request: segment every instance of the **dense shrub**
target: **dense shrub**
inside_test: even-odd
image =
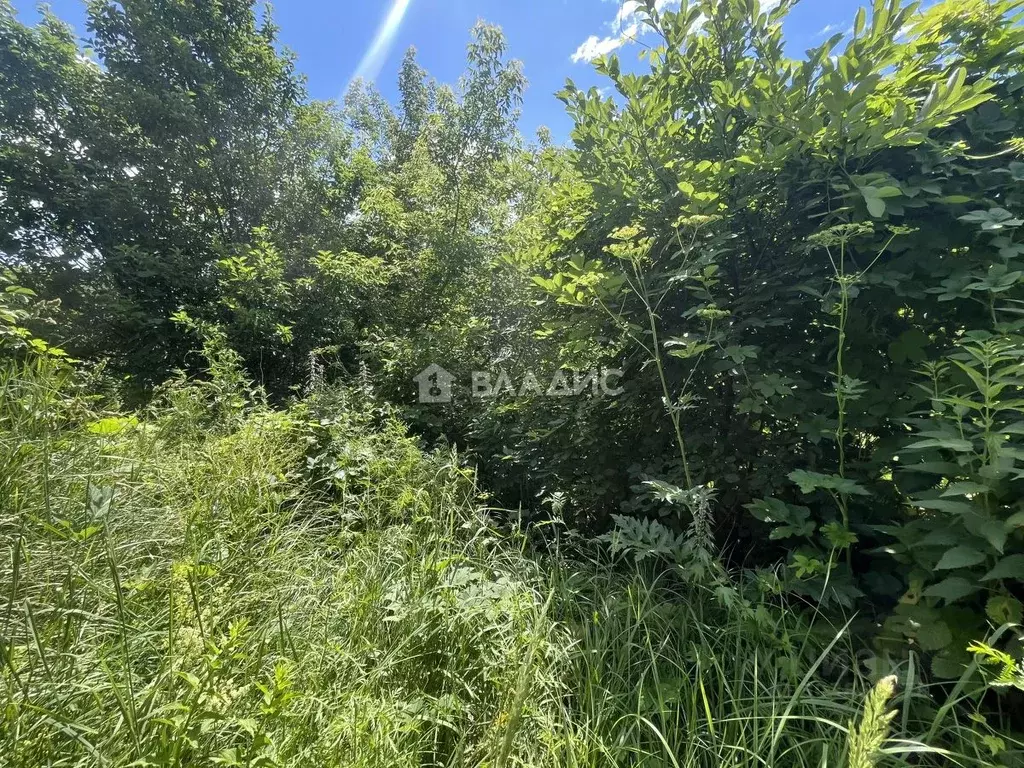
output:
[[[885,612],[900,602],[882,634],[884,649],[942,651],[935,673],[957,675],[967,661],[965,637],[1020,618],[1024,533],[1021,523],[1022,254],[1024,115],[1020,100],[1024,39],[1019,2],[941,3],[927,10],[879,0],[851,26],[794,62],[783,55],[782,21],[791,3],[757,12],[757,3],[693,2],[663,13],[648,2],[645,19],[662,41],[644,54],[650,71],[629,73],[613,55],[596,64],[616,88],[614,97],[569,87],[561,94],[577,123],[547,216],[547,236],[532,258],[538,286],[548,295],[544,328],[557,334],[559,363],[571,366],[597,353],[628,368],[625,396],[566,409],[558,417],[573,438],[542,441],[527,457],[548,486],[565,491],[584,509],[596,505],[650,516],[668,509],[641,481],[715,488],[717,525],[737,558],[789,557],[789,588],[835,605]],[[549,418],[545,401],[521,406],[527,425]],[[582,451],[588,462],[576,463],[570,446]]]

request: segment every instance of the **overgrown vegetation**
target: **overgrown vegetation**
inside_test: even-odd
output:
[[[919,678],[916,653],[899,669],[903,685],[892,703],[893,683],[875,693],[849,631],[788,601],[773,571],[748,574],[727,587],[609,560],[600,547],[557,525],[541,548],[520,525],[497,525],[483,508],[473,474],[455,452],[424,453],[387,406],[365,389],[321,391],[285,410],[272,409],[237,369],[233,355],[215,338],[207,341],[210,381],[170,380],[143,412],[118,413],[88,393],[90,383],[57,356],[35,354],[6,364],[0,377],[0,416],[3,564],[3,716],[0,744],[7,765],[753,765],[869,765],[882,757],[956,755],[964,765],[987,765],[992,755],[1021,747],[983,726],[974,666],[942,710],[948,690]]]
[[[783,22],[793,3],[744,0],[633,4],[656,41],[636,66],[598,59],[616,93],[562,91],[575,124],[571,148],[522,141],[515,126],[525,81],[496,27],[473,30],[466,74],[454,88],[433,82],[408,53],[395,106],[360,82],[341,108],[308,100],[294,61],[248,0],[89,2],[92,61],[55,16],[29,28],[0,0],[0,682],[0,765],[733,766],[1018,765],[1024,754],[1020,715],[1024,685],[1024,290],[1024,2],[963,0],[929,6],[877,0],[850,27],[794,62],[784,54]],[[549,396],[547,381],[585,382],[588,370],[621,368],[621,395]],[[418,403],[412,377],[433,362],[455,374],[453,403]],[[470,373],[487,370],[527,384],[487,399],[473,396]]]

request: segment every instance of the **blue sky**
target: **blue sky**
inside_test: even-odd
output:
[[[310,95],[320,99],[339,98],[360,68],[390,99],[395,96],[397,72],[403,53],[411,44],[417,47],[421,65],[440,81],[453,82],[463,70],[469,30],[479,18],[501,25],[508,39],[511,55],[523,61],[529,87],[523,108],[522,131],[531,136],[539,125],[547,125],[558,140],[566,138],[572,124],[553,95],[570,76],[581,88],[608,83],[594,73],[585,56],[615,46],[622,33],[630,30],[629,6],[620,14],[621,0],[280,0],[273,9],[282,43],[298,54],[298,68],[307,76]],[[788,53],[795,56],[825,38],[826,31],[843,31],[851,25],[857,8],[868,0],[802,0],[787,20]],[[50,0],[53,12],[73,25],[80,36],[86,34],[83,0]],[[35,20],[34,0],[13,0],[23,22]],[[623,60],[636,59],[637,45],[623,44],[618,51]],[[671,5],[674,0],[658,0]]]

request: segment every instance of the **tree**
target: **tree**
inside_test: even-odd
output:
[[[102,69],[79,52],[68,28],[49,15],[36,30],[18,24],[8,3],[2,9],[6,177],[14,180],[2,206],[9,240],[3,245],[9,263],[32,274],[27,281],[43,293],[63,300],[68,341],[74,353],[89,357],[107,356],[141,385],[162,380],[171,368],[185,366],[192,341],[170,318],[183,307],[201,315],[218,305],[219,262],[252,242],[259,229],[289,244],[288,262],[341,246],[361,171],[347,160],[351,143],[329,106],[307,102],[291,55],[277,51],[275,28],[268,18],[260,22],[250,2],[207,2],[185,5],[164,0],[135,0],[118,4],[96,0],[88,6],[92,46],[102,62]],[[303,266],[288,266],[290,276],[302,274]]]

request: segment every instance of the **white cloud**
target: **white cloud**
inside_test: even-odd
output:
[[[591,35],[579,46],[571,58],[574,63],[589,62],[601,56],[609,54],[626,44],[635,41],[648,32],[650,28],[643,24],[642,8],[644,3],[639,0],[604,0],[616,2],[619,6],[615,17],[605,25],[610,29],[612,34],[605,36]],[[655,0],[655,8],[659,11],[678,9],[683,0]],[[782,0],[761,0],[761,12],[770,11],[779,5]],[[702,23],[703,17],[697,23]]]
[[[595,35],[591,35],[579,46],[571,58],[573,63],[585,62],[589,62],[601,56],[606,55],[612,52],[624,43],[617,37],[613,37],[599,38]]]
[[[634,41],[648,30],[643,26],[640,11],[642,4],[639,0],[624,0],[620,3],[616,16],[607,25],[613,34],[603,37],[591,35],[581,44],[571,58],[574,63],[589,62],[599,57],[613,52],[627,43]],[[679,6],[682,0],[656,0],[655,6],[659,11]]]
[[[850,37],[855,33],[852,25],[844,29],[842,24],[828,24],[816,33],[815,38],[825,38],[830,37],[836,33],[842,31],[842,34],[846,37]]]
[[[615,19],[611,24],[613,32],[619,32],[630,23],[636,15],[637,10],[642,6],[639,0],[625,0],[620,7]]]
[[[636,38],[640,25],[633,23],[620,34],[602,38],[592,35],[585,40],[571,57],[574,64],[583,61],[589,62],[599,57],[613,52],[626,43]]]

